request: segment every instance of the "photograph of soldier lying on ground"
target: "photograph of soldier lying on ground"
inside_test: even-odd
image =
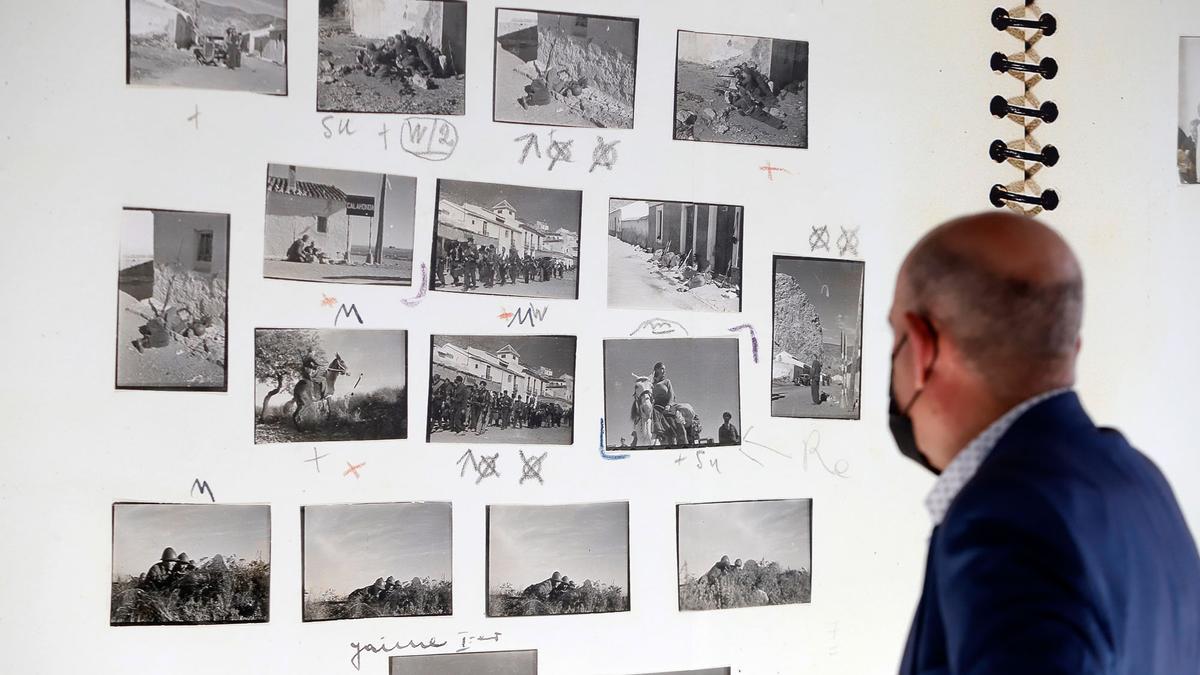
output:
[[[685,31],[678,31],[674,139],[798,148],[808,148],[807,123],[808,43],[800,41]]]
[[[276,95],[287,95],[287,0],[127,0],[127,84],[204,89],[235,90]]]
[[[511,651],[473,652],[446,654],[395,656],[389,658],[389,675],[537,675],[537,650],[518,650]]]
[[[110,625],[146,625],[266,622],[269,618],[270,545],[270,506],[261,505],[175,504],[114,503]]]
[[[576,336],[466,336],[432,335],[431,366],[427,440],[431,442],[482,444],[545,444],[570,445],[573,441]]]
[[[448,615],[452,613],[451,503],[379,503],[305,506],[301,508],[303,566],[303,621],[313,621],[382,617]]]
[[[677,526],[679,607],[681,611],[808,603],[811,598],[811,498],[683,504],[677,506]]]
[[[630,610],[629,581],[629,522],[627,502],[559,505],[491,505],[487,507],[487,616],[494,617],[620,612]]]
[[[255,443],[403,439],[407,437],[406,330],[389,330],[259,328],[255,332]]]
[[[228,269],[229,215],[222,214],[126,208],[122,213],[119,261],[115,387],[119,389],[226,391],[226,314]]]
[[[736,312],[741,310],[741,267],[743,207],[727,205],[621,199],[609,200],[608,247],[608,306],[614,308],[667,309],[726,312]]]
[[[451,0],[320,0],[318,38],[317,109],[321,112],[349,112],[465,115],[466,20],[468,3]]]
[[[604,340],[605,413],[605,440],[607,448],[660,449],[737,445],[741,442],[738,338],[635,338]]]
[[[578,191],[449,180],[442,179],[438,181],[437,209],[432,256],[433,274],[431,289],[440,291],[541,298],[577,298],[582,191]]]
[[[771,416],[805,418],[860,419],[862,344],[862,310],[864,263],[860,261],[781,256],[774,256],[771,406]]]
[[[267,167],[263,273],[266,278],[342,283],[411,285],[412,275],[416,179],[411,177],[272,164]]]
[[[633,128],[638,24],[638,19],[526,10],[496,9],[496,35],[494,91],[494,121],[557,126],[586,127]]]

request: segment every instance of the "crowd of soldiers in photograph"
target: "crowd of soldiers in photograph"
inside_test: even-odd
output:
[[[486,288],[516,284],[521,277],[526,285],[532,281],[547,281],[554,278],[563,278],[566,272],[575,268],[570,262],[546,256],[535,256],[526,250],[523,255],[514,247],[497,249],[495,245],[476,246],[472,237],[468,237],[466,242],[451,241],[447,243],[444,253],[435,257],[435,288],[446,286],[446,273],[450,275],[453,286],[461,286],[465,292],[482,286]]]
[[[538,401],[534,396],[512,395],[507,391],[491,391],[484,384],[466,383],[460,374],[453,381],[434,373],[431,385],[431,398],[429,410],[429,431],[449,431],[460,434],[470,430],[481,436],[488,427],[509,428],[543,428],[571,426],[573,410],[556,402]]]

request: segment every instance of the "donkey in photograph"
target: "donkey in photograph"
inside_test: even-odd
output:
[[[310,404],[323,404],[325,414],[329,415],[329,400],[335,392],[336,381],[340,376],[349,374],[347,364],[338,353],[333,360],[327,367],[323,383],[307,378],[302,379],[293,387],[293,399],[287,404],[294,407],[292,417],[294,425],[299,429],[301,414],[305,407]]]
[[[695,415],[695,409],[688,403],[676,403],[668,407],[654,406],[651,378],[634,374],[635,379],[631,417],[633,432],[632,447],[661,445],[674,446],[688,444],[686,429],[691,425]]]

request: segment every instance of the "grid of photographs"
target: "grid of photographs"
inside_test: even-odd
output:
[[[1200,148],[1200,36],[1186,37],[1180,37],[1179,112],[1177,156],[1178,168],[1181,182],[1185,184],[1199,184],[1197,165],[1198,148]]]

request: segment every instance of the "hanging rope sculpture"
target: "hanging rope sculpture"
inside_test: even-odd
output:
[[[990,202],[998,208],[1005,207],[1030,216],[1058,207],[1059,197],[1054,189],[1042,189],[1034,177],[1045,167],[1053,167],[1059,160],[1059,151],[1051,144],[1042,145],[1034,133],[1044,124],[1052,124],[1058,117],[1058,107],[1051,101],[1041,101],[1034,90],[1043,80],[1053,79],[1058,73],[1058,63],[1051,57],[1041,57],[1035,48],[1042,38],[1052,36],[1057,30],[1056,18],[1038,8],[1037,0],[1026,0],[1021,6],[1008,10],[996,7],[991,16],[991,24],[1022,42],[1023,50],[1007,55],[1001,52],[992,53],[989,66],[995,72],[1009,75],[1022,83],[1023,93],[1011,98],[997,95],[990,100],[990,113],[997,118],[1005,118],[1021,127],[1022,137],[1009,141],[995,140],[989,145],[988,155],[997,163],[1008,163],[1021,172],[1022,178],[1011,183],[993,185],[989,194]]]

